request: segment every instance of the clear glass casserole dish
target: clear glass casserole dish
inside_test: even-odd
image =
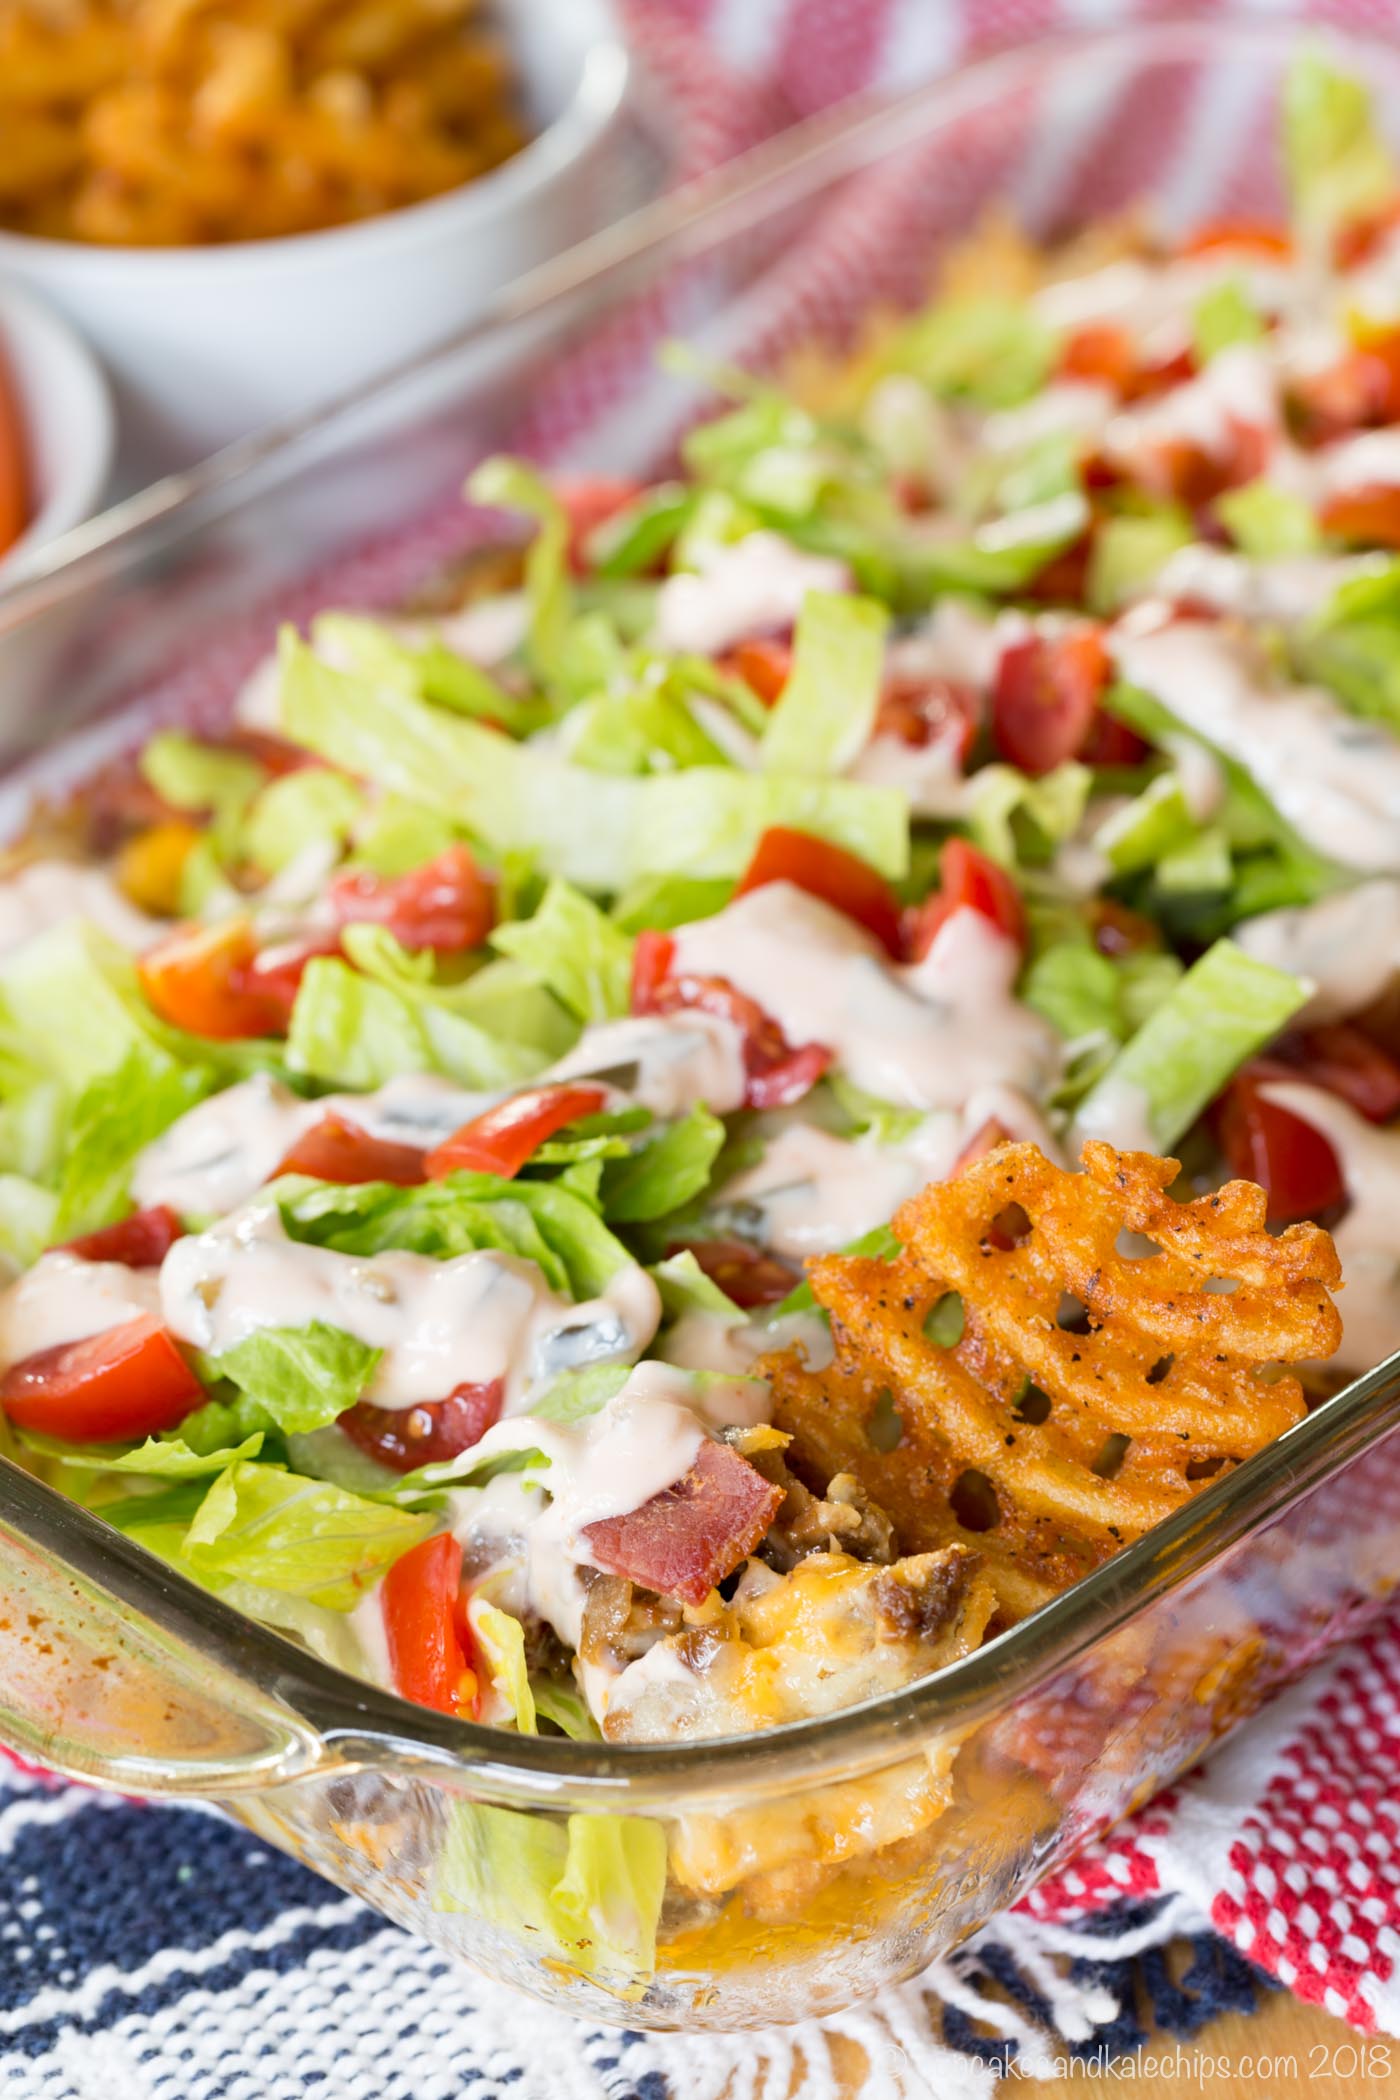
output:
[[[28,1758],[140,1794],[209,1796],[346,1888],[475,1964],[589,2018],[636,2026],[732,2028],[824,2013],[915,1971],[1184,1767],[1385,1599],[1400,1573],[1400,1369],[1372,1371],[1092,1576],[987,1646],[908,1691],[827,1718],[736,1740],[643,1749],[513,1737],[416,1709],[341,1674],[224,1606],[28,1475],[5,1463],[0,1508],[0,1739]],[[502,443],[615,470],[653,464],[696,399],[692,381],[641,382],[641,353],[670,333],[759,366],[805,335],[835,339],[873,302],[919,291],[938,247],[998,200],[1043,236],[1143,198],[1168,231],[1213,214],[1278,211],[1268,139],[1293,33],[1214,21],[1060,39],[983,62],[888,109],[826,118],[521,281],[482,328],[312,424],[245,444],[70,537],[36,579],[0,598],[0,733],[9,752],[44,747],[0,792],[11,823],[34,788],[72,778],[161,719],[215,720],[277,621],[327,602],[394,603],[473,542],[455,493],[474,458]],[[568,1888],[577,1818],[629,1818],[628,1843],[667,1883],[654,1958],[620,1975],[589,1939],[590,1904],[627,1901],[624,1876],[602,1891],[575,1877],[573,1956],[490,1875],[491,1844],[552,1852]],[[1339,55],[1380,90],[1400,83],[1400,47],[1354,40]]]

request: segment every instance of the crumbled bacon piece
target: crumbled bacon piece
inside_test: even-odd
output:
[[[655,1591],[697,1605],[755,1549],[783,1500],[783,1489],[763,1479],[754,1467],[727,1446],[706,1439],[687,1475],[630,1513],[589,1523],[582,1532],[597,1565]]]

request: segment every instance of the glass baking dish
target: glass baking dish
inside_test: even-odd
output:
[[[361,1684],[234,1612],[20,1469],[0,1460],[0,1739],[24,1757],[140,1795],[209,1797],[347,1889],[476,1965],[586,2018],[641,2027],[725,2029],[824,2014],[917,1970],[1183,1769],[1306,1665],[1378,1610],[1400,1577],[1400,1360],[1392,1358],[1033,1617],[928,1680],[866,1706],[739,1740],[629,1749],[514,1736],[436,1715]],[[697,399],[694,380],[645,381],[637,351],[674,332],[760,367],[812,333],[835,341],[872,302],[916,294],[941,239],[967,229],[994,199],[1043,235],[1144,198],[1168,232],[1210,216],[1281,209],[1268,143],[1292,32],[1219,19],[1059,38],[982,61],[891,106],[822,118],[520,281],[481,328],[315,421],[245,444],[69,537],[40,576],[0,597],[0,729],[8,754],[39,747],[0,787],[0,819],[165,717],[212,723],[282,617],[328,602],[396,603],[482,535],[455,495],[473,458],[502,443],[617,470],[654,464]],[[667,1880],[653,1966],[623,1977],[590,1954],[587,1908],[571,1959],[505,1887],[463,1871],[463,1821],[487,1810],[503,1843],[569,1850],[573,1817],[626,1816],[647,1823]],[[1338,55],[1372,83],[1383,118],[1400,110],[1400,46],[1348,38]]]

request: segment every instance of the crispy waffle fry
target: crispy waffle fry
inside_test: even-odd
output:
[[[62,7],[31,0],[0,0],[0,222],[44,236],[126,245],[205,244],[314,230],[422,200],[464,182],[513,154],[523,143],[508,61],[471,0],[72,0]]]
[[[1167,1196],[1177,1164],[1089,1143],[1081,1176],[1058,1169],[1031,1144],[1005,1145],[951,1181],[924,1189],[894,1219],[905,1252],[892,1263],[832,1255],[813,1265],[811,1287],[832,1318],[837,1358],[831,1371],[811,1374],[792,1351],[769,1361],[779,1425],[793,1435],[793,1469],[820,1479],[834,1457],[892,1517],[903,1552],[961,1539],[979,1546],[1006,1615],[1018,1615],[1161,1520],[1207,1480],[1271,1441],[1305,1412],[1301,1384],[1279,1367],[1332,1352],[1341,1324],[1327,1291],[1341,1280],[1330,1236],[1311,1224],[1269,1235],[1262,1192],[1241,1181],[1187,1204]],[[961,1303],[961,1333],[932,1317],[952,1292]]]

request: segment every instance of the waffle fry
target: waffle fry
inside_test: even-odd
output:
[[[901,1552],[959,1540],[979,1547],[1006,1616],[1018,1616],[1168,1515],[1204,1483],[1277,1437],[1305,1412],[1301,1383],[1279,1367],[1330,1353],[1340,1340],[1340,1318],[1328,1295],[1341,1273],[1329,1235],[1311,1224],[1269,1235],[1262,1192],[1242,1181],[1186,1204],[1167,1195],[1177,1164],[1090,1142],[1081,1176],[1058,1169],[1031,1144],[1007,1145],[908,1202],[894,1220],[904,1253],[892,1263],[832,1255],[813,1265],[811,1287],[832,1318],[837,1360],[830,1372],[810,1373],[794,1351],[769,1360],[779,1426],[793,1435],[793,1470],[818,1477],[835,1454],[893,1520]],[[961,1334],[947,1344],[930,1339],[924,1327],[952,1292],[961,1300]]]
[[[413,203],[459,185],[509,157],[524,143],[508,58],[480,19],[475,0],[22,0],[0,0],[0,222],[32,234],[120,245],[208,244],[315,230]]]

